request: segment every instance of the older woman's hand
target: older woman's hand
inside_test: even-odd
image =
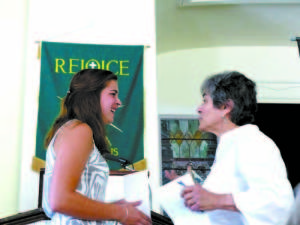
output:
[[[196,184],[193,186],[189,186],[184,189],[181,196],[184,198],[185,204],[187,207],[194,211],[210,210],[215,209],[216,205],[216,197],[217,195],[204,189],[200,184]]]
[[[194,211],[202,211],[206,210],[223,209],[235,211],[239,211],[236,206],[232,196],[231,194],[216,194],[209,191],[205,189],[199,184],[195,184],[194,186],[189,186],[185,187],[181,195],[184,199],[185,205],[189,208]]]

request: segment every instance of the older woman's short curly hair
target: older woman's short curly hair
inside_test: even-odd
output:
[[[251,123],[253,123],[255,119],[255,114],[257,110],[256,88],[256,84],[251,80],[241,73],[236,71],[224,71],[226,72],[216,74],[209,77],[205,80],[201,87],[201,93],[210,95],[213,101],[214,107],[219,108],[227,103],[227,101],[232,100],[234,104],[233,108],[230,115],[230,118],[232,122],[239,126]]]

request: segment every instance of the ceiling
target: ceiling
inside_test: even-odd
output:
[[[295,46],[296,42],[290,39],[300,35],[300,3],[280,4],[254,4],[216,5],[185,7],[178,7],[175,0],[156,0],[156,34],[157,54],[184,49],[224,46]]]

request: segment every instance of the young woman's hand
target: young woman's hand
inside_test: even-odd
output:
[[[152,223],[151,218],[149,217],[141,211],[136,208],[137,206],[141,204],[141,201],[132,202],[128,202],[124,201],[126,202],[119,203],[122,204],[124,212],[124,217],[119,221],[124,225],[151,225]]]

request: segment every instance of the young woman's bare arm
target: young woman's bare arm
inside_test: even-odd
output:
[[[127,203],[117,204],[105,203],[93,200],[90,199],[75,191],[80,179],[83,170],[90,154],[93,148],[93,144],[92,131],[88,125],[81,123],[82,124],[72,125],[64,128],[57,137],[55,144],[56,160],[52,179],[50,189],[49,199],[52,210],[81,219],[94,220],[113,220],[120,221],[125,224],[135,224],[135,221],[145,221],[141,224],[150,224],[150,218],[149,218],[135,208],[136,203]]]

